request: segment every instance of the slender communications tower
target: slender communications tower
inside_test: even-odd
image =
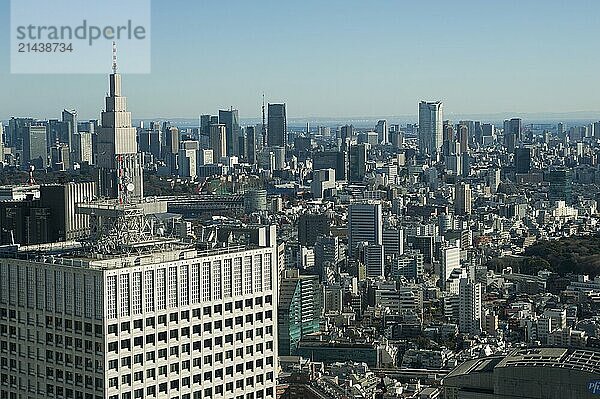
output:
[[[265,114],[265,97],[263,92],[262,99],[262,134],[263,148],[267,146],[267,130]]]

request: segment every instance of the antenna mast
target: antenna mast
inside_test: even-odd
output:
[[[112,66],[113,74],[116,74],[117,72],[117,50],[116,43],[114,40],[112,43]]]
[[[262,135],[263,147],[267,147],[267,128],[265,118],[265,97],[263,92],[262,97]]]

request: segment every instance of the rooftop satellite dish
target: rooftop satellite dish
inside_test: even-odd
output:
[[[134,191],[135,187],[133,183],[128,183],[126,187],[127,191],[132,192]]]

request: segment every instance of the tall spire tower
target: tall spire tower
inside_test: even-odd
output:
[[[113,58],[112,56],[113,61],[112,66],[113,74],[117,74],[117,51],[116,42],[113,41],[112,44]]]
[[[98,132],[98,154],[97,163],[99,168],[98,179],[98,192],[101,197],[118,198],[121,203],[143,198],[143,163],[142,154],[137,152],[136,130],[132,125],[131,113],[126,110],[126,97],[121,95],[121,75],[117,73],[117,60],[116,45],[113,41],[112,72],[109,76],[109,93],[105,100],[105,109],[101,114],[101,126]]]
[[[265,96],[263,92],[262,99],[262,147],[266,147],[267,145],[267,127],[265,117]]]

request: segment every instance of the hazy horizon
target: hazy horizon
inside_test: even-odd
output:
[[[444,101],[446,115],[494,115],[596,113],[595,95],[600,88],[596,73],[600,58],[596,42],[600,28],[594,21],[600,10],[600,2],[584,1],[566,3],[557,1],[527,2],[432,1],[425,3],[386,1],[376,2],[344,1],[288,3],[271,1],[253,2],[234,1],[193,3],[181,1],[153,0],[152,5],[152,74],[123,75],[123,91],[135,119],[147,119],[159,115],[171,118],[192,117],[234,106],[244,118],[259,116],[262,92],[270,102],[286,102],[289,118],[350,118],[354,116],[416,115],[418,100]],[[106,75],[10,75],[8,56],[0,60],[0,117],[23,116],[58,117],[62,108],[75,108],[83,120],[99,118],[108,82]],[[0,34],[9,37],[9,1],[0,3]],[[106,74],[110,73],[111,55],[106,53]],[[8,40],[2,40],[0,49],[9,54]]]

